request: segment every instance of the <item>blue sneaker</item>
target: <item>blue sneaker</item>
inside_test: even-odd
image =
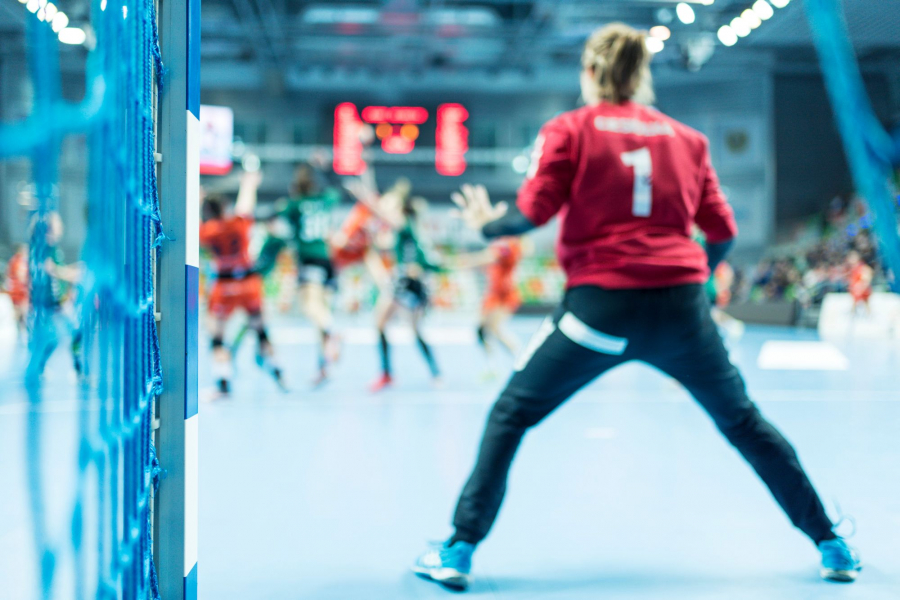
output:
[[[446,542],[433,543],[430,549],[419,557],[412,569],[414,573],[421,577],[432,580],[454,590],[463,591],[467,589],[470,583],[471,558],[475,549],[474,545],[466,542],[458,541],[451,546]]]
[[[843,582],[851,582],[855,581],[861,568],[861,564],[858,553],[848,545],[843,538],[837,538],[821,542],[817,545],[822,555],[822,567],[820,573],[823,578],[830,581]]]

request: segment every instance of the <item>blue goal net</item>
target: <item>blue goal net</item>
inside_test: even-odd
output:
[[[30,114],[22,120],[0,123],[0,160],[28,160],[34,193],[29,217],[28,256],[29,307],[27,337],[28,358],[23,377],[28,405],[25,450],[35,569],[35,587],[42,598],[158,598],[151,548],[152,496],[159,471],[153,444],[154,402],[162,383],[154,303],[155,249],[164,238],[158,205],[155,144],[155,115],[162,72],[154,0],[91,0],[87,22],[75,32],[52,3],[34,0],[15,6],[24,13],[28,77],[33,91]],[[86,236],[79,264],[63,265],[55,258],[59,237],[60,150],[68,135],[86,139]],[[47,405],[61,376],[47,367],[62,338],[60,316],[67,307],[77,384],[66,380],[66,387],[77,386],[77,452],[68,457],[53,456],[52,436],[47,435]],[[59,60],[61,36],[85,35],[84,98],[77,102],[65,101]],[[75,488],[60,490],[47,474],[49,462],[68,461]],[[48,514],[48,504],[56,504],[61,493],[67,495],[67,516],[62,525]],[[59,289],[66,284],[71,289],[63,300]]]
[[[898,196],[892,182],[893,170],[900,167],[900,129],[891,135],[876,117],[867,93],[844,18],[841,0],[805,0],[806,11],[825,81],[856,188],[868,204],[875,218],[874,227],[885,266],[891,275],[891,287],[894,292],[900,292],[900,236],[898,228]]]

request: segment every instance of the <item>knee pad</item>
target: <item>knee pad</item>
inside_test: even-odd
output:
[[[257,334],[260,345],[261,344],[267,343],[269,340],[267,333],[267,331],[264,327],[260,327],[257,331]]]
[[[214,336],[211,341],[211,348],[214,350],[224,347],[224,339],[220,336]]]

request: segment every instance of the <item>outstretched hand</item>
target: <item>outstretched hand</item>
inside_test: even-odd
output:
[[[455,215],[462,219],[469,228],[479,231],[486,225],[503,217],[508,212],[508,205],[505,201],[492,206],[487,190],[483,185],[473,186],[469,184],[464,184],[459,192],[454,192],[450,197],[459,209],[455,211]]]

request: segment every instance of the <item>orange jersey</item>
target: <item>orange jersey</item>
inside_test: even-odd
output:
[[[515,289],[514,276],[515,270],[522,256],[521,242],[514,239],[504,239],[491,244],[490,248],[495,256],[495,261],[487,268],[488,284],[488,289],[494,291],[506,291],[511,288]]]
[[[340,231],[346,241],[343,246],[336,248],[333,257],[336,264],[341,267],[361,261],[371,245],[371,238],[368,228],[372,215],[371,209],[361,203],[356,203],[342,225]]]
[[[855,300],[866,300],[870,297],[872,292],[871,279],[872,272],[870,267],[864,263],[860,263],[853,267],[850,272],[848,285],[849,291]]]
[[[249,253],[250,237],[250,231],[254,220],[241,216],[232,216],[224,219],[212,219],[200,225],[200,244],[210,250],[214,256],[218,274],[225,275],[248,273],[254,265]]]
[[[22,304],[27,302],[29,297],[29,279],[27,255],[20,252],[16,252],[7,264],[6,287],[13,303],[17,305]]]
[[[715,283],[716,293],[716,306],[723,308],[729,305],[732,298],[731,289],[734,279],[734,272],[731,266],[723,260],[717,267],[713,274]]]
[[[369,221],[372,216],[372,212],[368,207],[361,203],[357,202],[353,207],[342,225],[341,230],[348,239],[352,239],[361,232],[366,233],[366,228]]]
[[[263,280],[257,273],[241,279],[230,279],[216,280],[213,284],[208,301],[208,308],[210,313],[219,318],[226,319],[238,308],[242,309],[250,315],[256,315],[261,312],[263,301]]]
[[[502,306],[513,313],[522,302],[514,280],[515,270],[522,257],[522,246],[518,239],[506,238],[493,243],[490,247],[495,256],[494,262],[489,265],[487,271],[488,284],[483,306],[485,312]]]

